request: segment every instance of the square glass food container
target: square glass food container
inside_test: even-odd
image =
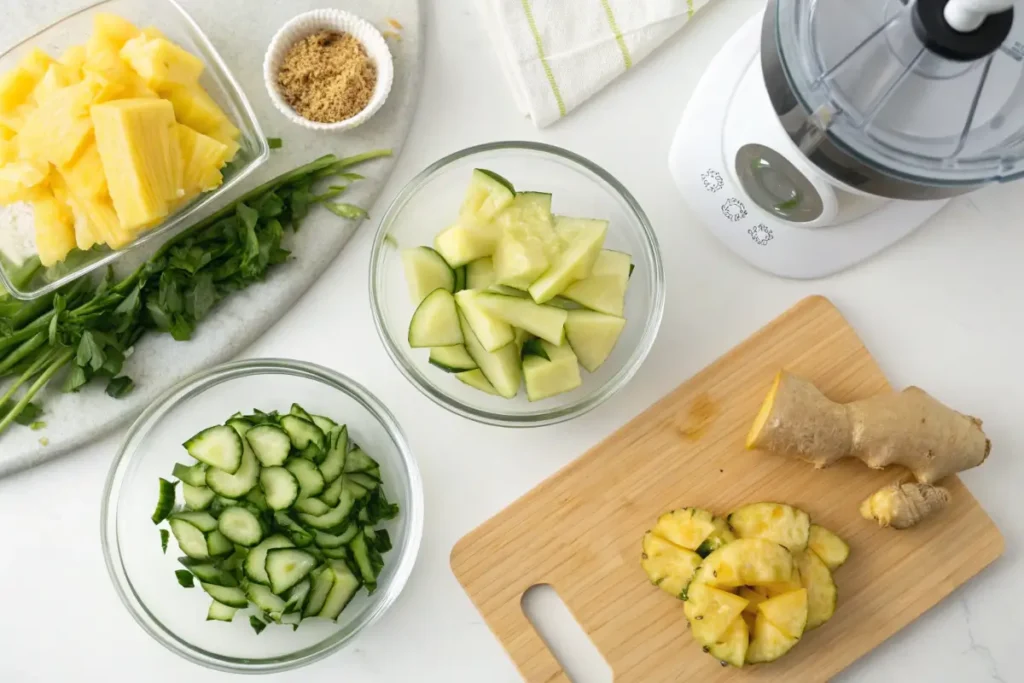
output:
[[[100,13],[114,13],[140,27],[152,26],[160,30],[167,38],[201,59],[206,64],[199,83],[217,103],[241,133],[239,140],[240,148],[234,159],[223,170],[223,184],[215,190],[202,194],[170,215],[159,225],[143,233],[131,244],[117,251],[99,245],[88,251],[73,250],[64,262],[49,268],[40,269],[24,283],[23,271],[0,254],[0,282],[15,298],[29,300],[45,295],[115,260],[149,242],[159,243],[196,222],[205,209],[238,184],[269,158],[269,148],[249,101],[209,39],[189,14],[175,0],[105,0],[82,9],[60,20],[0,54],[0,74],[14,68],[22,57],[36,47],[56,58],[68,47],[85,42],[92,33],[94,16]]]

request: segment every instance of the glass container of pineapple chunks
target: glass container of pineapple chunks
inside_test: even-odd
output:
[[[0,213],[0,231],[12,231],[0,237],[0,284],[16,298],[26,300],[42,297],[148,244],[154,246],[197,222],[222,197],[268,159],[269,147],[246,95],[202,29],[175,0],[105,0],[72,14],[0,54]]]

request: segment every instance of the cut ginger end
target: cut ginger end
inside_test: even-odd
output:
[[[764,426],[770,414],[782,377],[782,373],[780,370],[776,375],[769,391],[765,398],[746,438],[746,449],[752,449],[757,440],[758,435]]]

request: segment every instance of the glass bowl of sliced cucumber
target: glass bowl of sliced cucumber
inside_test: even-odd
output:
[[[437,161],[414,178],[396,197],[381,222],[372,247],[370,270],[371,307],[378,332],[396,366],[422,393],[452,412],[483,423],[512,427],[544,426],[571,419],[600,405],[633,377],[652,347],[664,312],[664,275],[656,236],[640,205],[623,185],[595,163],[561,148],[533,142],[497,142],[465,149]]]
[[[323,367],[290,360],[262,359],[225,364],[186,380],[163,395],[134,423],[113,463],[104,492],[101,529],[105,560],[116,591],[137,622],[162,645],[197,664],[229,672],[262,673],[286,670],[309,664],[339,649],[376,620],[394,603],[410,576],[423,533],[423,491],[417,466],[402,432],[390,412],[360,384]]]

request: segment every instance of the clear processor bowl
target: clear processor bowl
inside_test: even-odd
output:
[[[317,661],[352,641],[391,607],[409,579],[421,541],[424,521],[423,486],[415,459],[393,415],[361,385],[327,368],[291,360],[259,359],[226,364],[193,376],[169,390],[137,419],[114,459],[103,494],[101,514],[101,538],[108,571],[119,597],[137,622],[160,644],[194,663],[224,671],[240,673],[266,673],[296,668]],[[322,619],[303,620],[297,630],[272,623],[258,636],[249,625],[250,609],[240,610],[231,623],[205,621],[210,599],[201,589],[182,590],[174,575],[180,553],[172,536],[166,554],[161,551],[159,533],[150,518],[156,503],[159,477],[169,478],[175,462],[192,462],[181,444],[197,432],[236,413],[254,409],[287,411],[292,402],[346,424],[352,439],[380,463],[385,494],[401,507],[398,517],[381,525],[389,531],[394,547],[384,555],[385,565],[373,595],[361,589],[335,622]]]
[[[0,254],[0,283],[18,299],[34,299],[49,293],[149,243],[160,242],[195,223],[207,207],[216,202],[269,158],[269,147],[251,106],[240,86],[208,38],[190,15],[175,0],[105,0],[67,16],[0,54],[0,75],[16,66],[21,57],[37,47],[55,57],[72,45],[84,43],[92,33],[94,16],[99,13],[110,13],[123,17],[139,27],[154,26],[174,42],[201,59],[206,66],[199,82],[240,131],[240,148],[234,160],[223,169],[223,184],[213,191],[202,194],[170,215],[158,226],[140,234],[131,244],[120,250],[96,247],[88,251],[73,250],[65,262],[40,270],[27,282],[19,282],[19,269]]]
[[[430,399],[454,413],[487,424],[509,427],[533,427],[557,423],[577,417],[606,401],[635,375],[652,347],[662,320],[665,301],[663,266],[656,235],[639,203],[617,179],[593,162],[561,148],[534,142],[496,142],[460,150],[430,165],[407,184],[391,204],[381,222],[373,244],[370,259],[370,289],[371,307],[376,327],[390,357],[409,381]],[[627,322],[609,359],[593,374],[581,369],[583,385],[571,392],[530,403],[522,391],[512,400],[486,394],[463,384],[452,375],[428,364],[428,349],[411,349],[407,341],[408,325],[415,308],[409,296],[400,252],[402,248],[433,244],[433,237],[454,220],[474,168],[488,169],[503,176],[519,189],[552,193],[554,213],[609,220],[605,248],[631,253],[634,267],[627,292],[624,315]]]

